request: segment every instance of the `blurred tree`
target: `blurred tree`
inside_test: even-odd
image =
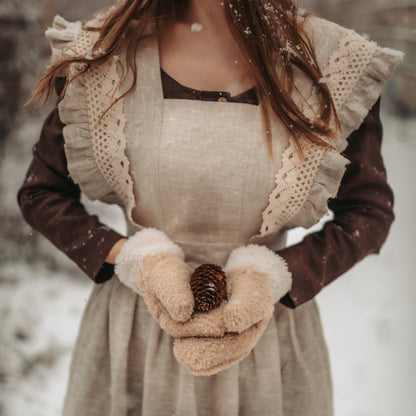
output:
[[[393,81],[389,85],[387,93],[393,101],[397,110],[404,115],[416,114],[416,0],[371,0],[304,0],[305,8],[312,10],[326,18],[353,29],[362,34],[367,34],[370,38],[384,46],[394,48],[405,52],[405,57]]]

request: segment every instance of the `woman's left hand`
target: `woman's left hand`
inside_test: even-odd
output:
[[[223,336],[184,336],[176,338],[174,344],[174,353],[177,360],[185,364],[190,372],[195,375],[212,375],[230,367],[245,358],[255,346],[265,329],[274,311],[274,304],[290,290],[292,279],[284,260],[271,250],[264,246],[250,245],[237,248],[231,254],[224,268],[227,275],[227,283],[228,301],[223,302],[217,312],[222,318],[221,322],[224,326],[226,331]]]
[[[183,337],[175,339],[173,349],[176,359],[187,366],[189,372],[194,375],[212,375],[228,368],[244,359],[254,347],[267,325],[269,319],[263,319],[241,333],[227,333],[221,337]]]
[[[274,309],[274,301],[273,303],[269,278],[263,273],[259,273],[242,267],[227,273],[227,282],[228,302],[224,310],[224,321],[228,331],[240,333],[246,330],[258,322],[265,319],[270,319]]]
[[[292,281],[291,275],[284,260],[271,250],[264,246],[254,245],[238,247],[231,254],[224,268],[227,275],[227,281],[228,303],[225,308],[224,313],[225,324],[229,332],[243,332],[258,322],[270,318],[274,309],[274,304],[290,290]]]

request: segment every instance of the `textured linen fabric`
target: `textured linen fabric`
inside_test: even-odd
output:
[[[184,366],[178,363],[172,353],[173,339],[151,318],[142,299],[114,278],[93,290],[82,324],[74,355],[63,415],[160,415],[172,413],[184,415],[240,415],[267,414],[328,416],[332,414],[332,395],[328,358],[315,301],[311,301],[293,310],[279,305],[254,349],[241,363],[210,377],[196,377],[189,374]],[[161,119],[160,131],[146,133],[145,126],[138,124],[135,114],[138,102],[158,105],[162,89],[156,74],[160,74],[159,66],[152,65],[146,89],[138,89],[126,99],[126,154],[130,162],[136,200],[133,219],[146,227],[155,227],[164,231],[184,250],[187,260],[193,267],[207,261],[223,265],[231,251],[245,242],[260,227],[262,210],[274,185],[274,177],[280,166],[276,161],[287,145],[283,132],[274,143],[275,160],[270,159],[264,137],[259,107],[246,104],[173,99],[162,100],[162,109],[153,113],[152,117]],[[278,234],[274,243],[284,245],[284,235]],[[76,99],[76,89],[63,106]],[[99,400],[101,391],[111,392],[108,397]],[[129,233],[136,232],[133,225]]]
[[[318,311],[314,300],[293,310],[281,305],[276,306],[275,316],[248,357],[239,364],[214,376],[206,377],[191,376],[183,365],[179,364],[172,356],[173,338],[166,334],[150,316],[142,299],[114,278],[106,283],[95,286],[85,311],[74,353],[71,369],[68,391],[63,415],[99,416],[106,415],[117,416],[128,415],[157,416],[170,414],[208,416],[280,415],[289,416],[323,416],[332,415],[332,392],[327,351],[323,337]]]
[[[143,299],[114,278],[95,286],[84,315],[72,362],[69,385],[63,415],[159,415],[170,414],[193,415],[236,415],[275,414],[283,416],[332,416],[332,394],[327,353],[315,300],[311,300],[293,309],[277,304],[273,316],[257,344],[246,359],[229,369],[210,377],[192,377],[172,354],[172,338],[160,328],[147,312]],[[223,265],[231,250],[245,243],[261,227],[261,213],[275,184],[275,176],[284,161],[282,155],[289,144],[288,135],[274,119],[274,161],[268,155],[258,107],[247,104],[170,99],[163,99],[157,51],[151,42],[139,49],[137,61],[139,87],[125,99],[124,114],[126,118],[126,155],[130,165],[136,204],[131,214],[130,234],[137,229],[135,224],[154,226],[168,233],[183,249],[191,265],[211,261]],[[69,124],[64,132],[66,157],[71,154],[71,172],[88,196],[119,203],[113,188],[106,181],[107,171],[101,165],[90,141],[96,136],[90,132],[97,127],[89,120],[88,95],[92,78],[85,84],[80,76],[71,86],[59,109],[63,123]],[[327,205],[322,195],[333,195],[344,169],[344,159],[334,152],[331,158],[325,154],[317,171],[322,191],[327,180],[330,188],[319,194],[314,203]],[[283,228],[264,243],[276,249],[285,245]],[[316,210],[314,215],[296,217],[299,225],[308,224],[321,210]],[[357,129],[365,115],[357,111],[355,122]],[[306,203],[313,205],[314,191],[306,196]],[[394,66],[387,53],[388,73]],[[71,40],[67,30],[65,36],[56,34],[57,38]],[[80,25],[73,25],[74,33],[80,34]],[[318,281],[309,294],[323,285]],[[378,97],[372,97],[373,103],[367,102],[368,110]],[[311,84],[304,80],[306,90]]]

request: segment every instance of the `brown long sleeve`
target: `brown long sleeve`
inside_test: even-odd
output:
[[[344,273],[370,253],[378,253],[387,236],[390,226],[394,219],[393,208],[393,193],[386,181],[386,174],[380,150],[382,134],[382,128],[379,116],[380,99],[370,112],[360,127],[349,138],[349,143],[344,154],[350,161],[336,198],[329,201],[328,205],[334,215],[333,220],[325,224],[321,231],[308,235],[298,244],[278,252],[287,262],[293,278],[293,286],[291,292],[280,301],[287,306],[295,307],[311,299],[325,286]]]
[[[23,183],[18,193],[18,201],[25,219],[33,228],[41,233],[78,265],[88,276],[97,282],[108,280],[113,274],[113,266],[104,262],[105,258],[112,247],[122,236],[100,223],[97,217],[88,213],[80,201],[80,189],[73,182],[69,175],[64,150],[64,142],[62,134],[63,126],[59,119],[58,111],[56,108],[45,120],[39,141],[33,148],[33,158]]]

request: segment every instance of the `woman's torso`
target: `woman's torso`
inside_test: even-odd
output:
[[[233,248],[246,243],[259,232],[262,222],[262,214],[275,183],[275,176],[280,167],[282,154],[288,144],[288,137],[283,128],[275,131],[275,137],[272,156],[267,146],[260,108],[253,88],[234,97],[226,92],[200,91],[178,85],[181,91],[180,98],[167,94],[166,87],[162,85],[157,50],[153,49],[148,56],[147,66],[137,76],[152,80],[151,96],[161,99],[160,131],[146,134],[138,129],[134,115],[138,102],[146,101],[149,92],[138,89],[125,100],[127,148],[125,153],[129,159],[135,197],[134,221],[143,226],[162,229],[184,249],[188,261],[196,264],[206,262],[223,264]],[[168,79],[167,88],[175,83],[174,79],[164,75]]]

